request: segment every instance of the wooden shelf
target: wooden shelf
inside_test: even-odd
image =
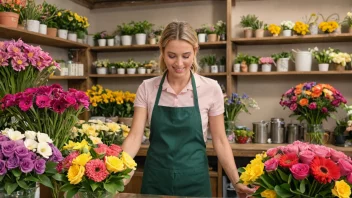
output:
[[[347,33],[343,33],[341,34],[325,34],[315,35],[297,36],[285,37],[281,36],[275,37],[251,38],[236,38],[232,39],[232,42],[239,45],[257,45],[264,44],[269,45],[284,44],[288,44],[309,43],[316,43],[337,42],[352,42],[352,34]]]
[[[159,46],[156,44],[148,44],[144,45],[140,45],[122,46],[108,46],[102,47],[94,46],[96,47],[91,47],[90,50],[96,52],[113,52],[132,51],[152,51],[159,50]],[[205,49],[224,48],[225,50],[226,46],[226,41],[219,41],[217,42],[212,42],[200,43],[200,49]]]
[[[0,32],[1,38],[10,39],[14,39],[16,40],[20,38],[25,42],[28,43],[32,43],[40,45],[44,45],[56,47],[67,48],[86,48],[90,47],[88,45],[63,39],[56,37],[49,37],[49,36],[38,33],[28,31],[23,29],[6,27],[2,25],[0,25]]]
[[[100,74],[90,74],[89,77],[100,78],[121,78],[138,77],[153,77],[161,75],[159,74],[155,74],[151,73],[153,74],[108,74],[104,75]]]
[[[141,177],[143,176],[143,170],[137,169],[134,174],[134,176]],[[218,172],[214,171],[209,171],[210,178],[211,177],[218,177]]]
[[[225,72],[221,73],[199,73],[199,75],[206,76],[225,76],[228,74]]]
[[[234,76],[264,76],[281,75],[352,75],[352,71],[331,71],[323,72],[319,71],[301,72],[294,71],[282,72],[273,71],[271,72],[242,72],[236,73],[238,72],[232,72],[231,74]]]
[[[83,76],[51,76],[50,75],[49,80],[84,80],[88,78],[84,76]]]

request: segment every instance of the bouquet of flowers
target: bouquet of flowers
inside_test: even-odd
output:
[[[334,52],[335,52],[335,50],[331,48],[327,49],[329,50],[324,49],[321,51],[316,47],[313,49],[308,49],[308,51],[310,51],[315,59],[317,60],[319,64],[327,63],[331,63],[331,58],[330,54]]]
[[[123,143],[124,139],[128,136],[130,129],[129,127],[123,124],[118,124],[114,122],[109,123],[105,123],[99,120],[89,120],[88,122],[82,121],[78,122],[72,130],[71,137],[70,139],[75,142],[79,142],[83,140],[84,139],[88,140],[89,138],[93,143],[94,144],[98,144],[103,143],[107,145],[115,144],[120,145]]]
[[[110,63],[109,59],[98,59],[98,60],[93,62],[93,65],[96,67],[108,67],[109,63]]]
[[[343,22],[347,25],[347,26],[352,27],[352,12],[348,12],[346,17],[345,18]]]
[[[53,186],[49,178],[56,174],[55,166],[63,159],[61,152],[54,146],[52,141],[47,134],[33,131],[27,131],[23,134],[20,132],[8,128],[0,132],[0,197],[8,197],[4,194],[10,195],[16,191],[22,191],[23,195],[33,197],[37,188],[37,182],[53,189]]]
[[[269,149],[264,154],[259,154],[244,168],[238,169],[241,173],[240,182],[246,185],[250,184],[259,187],[252,197],[300,197],[315,198],[332,197],[347,198],[351,195],[352,175],[352,160],[342,152],[323,146],[310,144],[297,141],[292,144]]]
[[[343,96],[337,89],[328,84],[318,84],[315,82],[308,82],[301,84],[299,84],[285,92],[282,97],[279,104],[285,108],[289,108],[293,112],[290,116],[298,116],[298,120],[301,121],[306,120],[308,124],[313,126],[312,127],[308,126],[307,131],[311,141],[319,144],[323,144],[323,135],[325,134],[315,128],[313,125],[322,125],[323,120],[327,120],[331,113],[336,111],[339,106],[347,103],[346,99]]]
[[[216,30],[218,35],[225,34],[226,34],[226,29],[227,25],[226,27],[226,22],[224,22],[221,20],[220,20],[216,23],[215,28]]]
[[[224,113],[225,121],[235,121],[240,112],[245,112],[250,114],[249,109],[250,108],[255,109],[259,109],[259,107],[256,101],[252,98],[248,97],[248,95],[244,94],[242,96],[237,94],[238,93],[233,93],[230,98],[225,97],[225,111]]]
[[[124,186],[123,179],[131,177],[127,174],[136,168],[137,165],[128,153],[124,152],[121,147],[114,144],[108,146],[105,144],[100,144],[96,145],[88,143],[86,140],[79,142],[68,141],[70,142],[64,146],[64,152],[69,155],[56,166],[60,176],[56,178],[64,184],[61,189],[62,191],[67,192],[66,197],[71,198],[77,193],[86,197],[88,196],[98,198],[114,197],[115,194],[124,190]]]
[[[344,67],[347,63],[351,62],[351,55],[347,54],[349,53],[337,52],[333,52],[329,54],[329,58],[331,59],[331,62],[335,63]]]
[[[291,21],[282,21],[281,24],[281,26],[283,30],[292,30],[294,27],[295,25],[296,24]]]
[[[281,31],[281,27],[275,24],[270,24],[267,29],[271,32],[270,33],[276,36],[278,36],[279,35]]]
[[[319,26],[319,30],[320,28],[322,32],[327,33],[331,33],[335,31],[339,26],[339,24],[335,21],[324,21],[320,23]]]
[[[305,22],[297,21],[294,26],[293,28],[294,32],[295,32],[299,35],[306,35],[309,31],[309,25],[304,23]]]
[[[26,0],[2,0],[4,1],[0,1],[0,12],[12,12],[17,13],[19,14],[22,7],[25,7],[26,3]]]
[[[60,85],[55,84],[50,86],[43,86],[36,88],[29,88],[22,92],[14,94],[9,94],[5,95],[0,102],[1,108],[9,112],[14,116],[19,127],[23,130],[42,131],[49,135],[53,140],[54,145],[61,149],[68,139],[72,128],[77,122],[78,118],[77,117],[82,112],[84,108],[88,109],[89,103],[89,98],[84,92],[73,89],[69,89],[69,91],[64,91]]]

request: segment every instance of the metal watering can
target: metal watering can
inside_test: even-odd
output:
[[[292,60],[295,64],[295,70],[298,71],[311,71],[312,65],[312,56],[311,52],[307,51],[303,51],[297,50],[292,49]]]

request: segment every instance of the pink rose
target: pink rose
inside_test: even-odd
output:
[[[264,163],[265,167],[265,170],[268,172],[275,171],[277,168],[279,163],[279,159],[275,158],[272,158],[268,160]]]
[[[347,175],[347,182],[350,184],[352,184],[352,173],[351,173]]]
[[[301,162],[305,164],[309,164],[308,165],[311,163],[315,156],[315,153],[311,151],[307,150],[305,151],[303,151],[299,153],[299,157]]]
[[[304,151],[309,149],[310,147],[308,143],[303,142],[299,141],[296,141],[291,144],[294,145],[298,146],[299,150],[300,151]]]
[[[338,162],[340,158],[341,159],[347,159],[347,157],[343,152],[334,150],[335,149],[330,149],[331,158],[334,162]]]
[[[278,148],[271,148],[269,149],[268,149],[266,153],[267,153],[267,156],[272,157],[274,157],[278,152]]]
[[[338,164],[339,162],[340,171],[342,176],[346,176],[352,173],[352,164],[346,160],[344,159],[339,159]]]
[[[293,153],[298,154],[299,152],[299,147],[297,145],[293,145],[291,144],[287,146],[282,148],[283,153],[286,154]]]
[[[328,147],[316,145],[312,145],[314,146],[311,146],[312,151],[318,156],[323,158],[330,157],[330,149]]]
[[[301,163],[297,163],[299,164],[294,164],[290,169],[290,170],[292,173],[294,178],[298,180],[302,180],[306,178],[309,174],[309,165]]]

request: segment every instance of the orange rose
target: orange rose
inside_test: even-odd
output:
[[[303,88],[303,84],[298,84],[298,86],[297,84],[295,88],[298,89],[302,89]]]
[[[305,91],[305,94],[309,96],[311,96],[312,92],[310,91]]]
[[[323,88],[321,84],[319,84],[315,86],[312,88],[312,90],[315,94],[316,93],[321,93]]]
[[[303,106],[307,106],[309,101],[307,100],[309,99],[303,98],[299,101],[299,103],[303,108]]]
[[[301,94],[302,93],[302,89],[297,89],[297,87],[294,91],[295,95],[297,96]]]
[[[317,93],[313,92],[311,96],[314,98],[317,98],[321,96],[322,94],[322,92]]]

